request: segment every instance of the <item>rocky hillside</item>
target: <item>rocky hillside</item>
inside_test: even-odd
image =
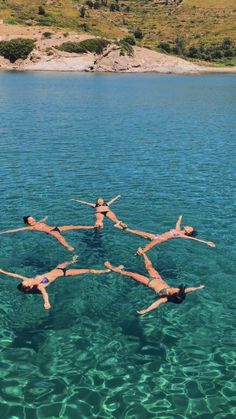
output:
[[[226,36],[236,43],[236,0],[44,0],[33,0],[29,1],[21,0],[0,0],[0,19],[5,23],[14,24],[25,24],[29,26],[41,25],[53,28],[64,28],[65,33],[71,30],[75,30],[79,32],[85,32],[111,39],[121,38],[129,33],[136,33],[139,45],[154,49],[162,42],[168,43],[171,47],[175,46],[176,37],[181,37],[184,41],[186,47],[197,46],[204,44],[221,43]]]

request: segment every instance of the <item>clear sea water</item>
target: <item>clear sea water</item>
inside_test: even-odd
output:
[[[216,242],[216,249],[186,240],[173,240],[149,252],[155,266],[170,284],[206,285],[205,290],[191,295],[179,306],[169,304],[142,318],[135,312],[148,306],[156,298],[152,291],[130,279],[112,273],[107,275],[60,279],[48,288],[52,306],[50,311],[44,310],[40,296],[27,296],[16,291],[17,280],[1,275],[0,280],[1,305],[0,328],[0,419],[77,418],[173,419],[186,418],[216,419],[236,417],[236,312],[235,189],[236,75],[179,76],[139,75],[102,75],[1,73],[0,78],[0,162],[1,196],[0,230],[22,227],[22,216],[31,214],[38,219],[48,215],[50,225],[93,224],[93,210],[68,200],[73,197],[92,202],[99,196],[109,199],[119,193],[123,196],[112,208],[131,227],[158,233],[171,229],[181,213],[185,224],[195,226],[199,237]],[[145,245],[147,241],[114,228],[110,221],[106,220],[104,231],[70,232],[64,234],[79,255],[77,267],[101,268],[105,260],[145,274],[143,261],[135,256],[136,247]],[[45,272],[71,257],[70,253],[47,235],[34,232],[24,232],[1,236],[0,268],[30,276]]]

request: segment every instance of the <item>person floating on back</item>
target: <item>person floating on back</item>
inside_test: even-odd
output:
[[[50,310],[51,306],[46,288],[53,282],[60,277],[77,276],[85,274],[101,274],[110,272],[110,270],[108,269],[97,270],[93,269],[67,269],[68,266],[76,262],[78,257],[77,256],[73,256],[72,260],[57,265],[57,267],[48,272],[44,274],[38,275],[32,278],[27,277],[0,269],[0,273],[11,277],[19,279],[22,281],[17,287],[19,291],[30,294],[41,294],[44,302],[44,308]]]
[[[46,233],[54,237],[65,247],[70,251],[74,251],[74,248],[68,244],[62,235],[61,232],[73,230],[90,229],[94,229],[94,226],[78,226],[73,225],[63,226],[50,226],[45,223],[48,217],[45,217],[39,221],[37,221],[31,216],[26,216],[22,218],[27,226],[28,227],[26,227],[0,232],[0,235],[10,233],[14,233],[20,231],[28,231],[26,230],[38,231]]]
[[[178,304],[182,303],[188,293],[200,290],[206,286],[202,285],[195,287],[190,287],[188,288],[182,284],[177,287],[170,287],[168,284],[154,268],[152,264],[147,255],[143,254],[144,262],[149,276],[145,276],[140,274],[123,270],[123,266],[116,267],[112,266],[108,261],[103,265],[107,268],[122,275],[127,276],[135,280],[152,289],[160,298],[157,300],[147,308],[136,312],[140,314],[145,314],[157,308],[161,305],[169,302],[173,303]]]
[[[180,238],[192,240],[202,243],[206,244],[210,247],[215,247],[215,244],[212,242],[199,239],[195,238],[196,232],[193,227],[189,226],[185,226],[181,230],[182,214],[178,219],[175,228],[171,230],[161,234],[157,234],[145,232],[128,228],[123,229],[127,232],[129,232],[147,239],[152,241],[143,248],[138,248],[136,255],[140,256],[148,251],[155,246],[163,243],[171,239],[175,239]],[[121,228],[118,224],[116,227]]]
[[[125,228],[128,226],[125,224],[116,217],[115,213],[110,210],[110,205],[116,201],[122,195],[118,195],[106,203],[103,199],[104,198],[98,198],[96,203],[90,203],[88,202],[75,199],[70,200],[75,201],[89,206],[95,208],[95,214],[96,220],[95,227],[98,228],[103,228],[103,223],[104,217],[106,217],[110,219],[117,224],[116,225],[116,226],[120,226],[121,228]]]

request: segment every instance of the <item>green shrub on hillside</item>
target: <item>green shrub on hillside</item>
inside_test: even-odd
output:
[[[134,34],[133,34],[135,38],[135,39],[139,39],[139,40],[143,39],[144,35],[140,28],[137,28],[134,32]]]
[[[72,53],[85,53],[90,52],[98,54],[101,54],[105,48],[109,45],[109,41],[106,40],[101,38],[95,38],[93,39],[89,39],[79,42],[66,42],[60,45],[58,48],[60,50]]]
[[[45,15],[46,13],[45,8],[41,6],[39,6],[38,9],[38,14],[41,15]]]
[[[184,57],[208,61],[221,61],[227,59],[232,59],[236,57],[236,46],[232,39],[228,38],[224,38],[222,42],[218,44],[214,43],[208,44],[193,45],[188,48],[185,47],[185,40],[181,37],[177,37],[174,45],[171,45],[167,42],[160,42],[157,48],[163,51]]]
[[[135,36],[129,35],[125,37],[121,40],[121,42],[126,43],[133,46],[136,44],[136,41],[134,37]]]
[[[50,32],[47,31],[42,34],[44,37],[44,38],[51,39],[53,34],[54,33]]]
[[[4,25],[5,24],[7,24],[16,25],[20,23],[19,19],[17,19],[13,17],[9,17],[3,20]]]
[[[133,45],[135,45],[135,40],[132,36],[128,36],[120,40],[118,44],[120,48],[120,55],[122,56],[126,55],[131,56],[133,56],[134,52]]]
[[[55,23],[56,25],[56,21],[55,17],[50,14],[45,14],[47,15],[39,15],[35,18],[38,24],[44,26],[53,26]]]
[[[9,41],[1,41],[0,44],[0,55],[7,59],[11,62],[13,63],[18,59],[26,59],[31,52],[34,48],[35,44],[35,40],[31,39],[16,38]]]

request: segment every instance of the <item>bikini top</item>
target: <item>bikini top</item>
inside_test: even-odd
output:
[[[170,231],[172,234],[172,238],[178,238],[182,237],[182,234],[180,232],[176,232],[176,230],[172,229],[174,230],[170,230]]]
[[[99,204],[97,203],[96,202],[95,207],[100,207],[103,206],[101,207],[106,206],[108,207],[109,205],[105,202],[103,204]]]

